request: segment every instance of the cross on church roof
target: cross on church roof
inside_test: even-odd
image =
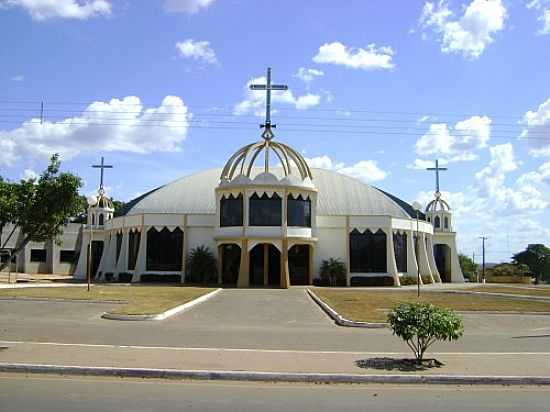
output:
[[[440,192],[440,184],[439,171],[444,171],[448,170],[447,168],[443,167],[439,167],[439,163],[437,158],[435,161],[435,167],[425,169],[429,171],[435,171],[436,179],[436,194],[439,194]]]
[[[251,84],[250,87],[251,90],[266,90],[266,114],[265,123],[259,126],[265,129],[261,136],[266,140],[270,140],[274,137],[274,133],[271,129],[276,127],[276,125],[271,123],[271,90],[288,90],[288,85],[277,85],[271,84],[271,69],[269,66],[267,69],[266,84]]]
[[[104,188],[103,189],[104,175],[104,169],[109,168],[113,168],[113,166],[111,165],[105,165],[104,162],[104,158],[102,155],[101,160],[101,164],[99,165],[94,165],[90,166],[93,168],[97,168],[101,169],[100,176],[100,186],[99,188],[100,192],[103,192]]]

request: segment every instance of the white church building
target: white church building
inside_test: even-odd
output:
[[[114,206],[102,188],[88,209],[87,223],[82,225],[79,242],[73,242],[79,250],[74,276],[79,279],[110,280],[138,282],[161,278],[186,282],[186,257],[193,248],[205,245],[213,251],[218,263],[217,283],[239,287],[268,286],[286,288],[293,285],[312,285],[319,276],[321,263],[328,258],[339,258],[347,268],[346,282],[348,286],[400,285],[406,277],[420,278],[423,283],[464,282],[460,268],[450,206],[442,199],[438,186],[433,201],[429,203],[423,213],[397,197],[351,177],[329,170],[310,168],[300,153],[274,138],[270,115],[270,90],[284,90],[285,86],[271,85],[269,70],[266,84],[251,87],[267,91],[266,119],[261,140],[242,147],[231,156],[223,168],[205,170],[159,187],[127,203],[119,216],[114,217]],[[441,170],[436,163],[436,174]]]

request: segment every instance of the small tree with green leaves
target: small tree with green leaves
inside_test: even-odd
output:
[[[550,280],[550,248],[549,248],[542,244],[529,244],[525,251],[515,254],[512,258],[515,263],[520,264],[524,264],[528,266],[530,270],[535,276],[535,283],[537,283],[541,280]]]
[[[454,311],[437,307],[432,304],[419,302],[420,303],[404,303],[397,305],[388,316],[388,321],[394,334],[403,339],[407,344],[414,354],[418,364],[422,364],[423,357],[426,351],[431,345],[437,341],[449,341],[456,340],[463,335],[463,323],[461,317],[457,315]]]
[[[458,256],[461,269],[463,274],[465,278],[469,279],[471,281],[476,281],[476,273],[478,269],[478,265],[474,262],[472,258],[463,254],[459,254]]]
[[[15,228],[19,229],[22,235],[18,237],[15,247],[11,251],[11,256],[18,255],[29,242],[42,242],[52,239],[56,240],[63,232],[63,228],[70,218],[78,215],[80,208],[78,189],[82,186],[80,178],[70,173],[60,171],[60,164],[59,155],[55,154],[51,158],[47,169],[36,179],[21,180],[17,183],[0,180],[0,230],[8,223],[14,224],[13,228],[7,236],[0,240],[0,249],[4,249],[15,233]],[[8,265],[9,260],[0,264],[0,271]]]
[[[347,269],[345,264],[342,260],[333,258],[329,258],[328,260],[323,260],[320,269],[320,274],[321,278],[324,282],[329,284],[330,286],[345,285],[346,281]]]
[[[187,258],[186,267],[186,279],[191,282],[198,283],[214,283],[217,279],[217,262],[215,257],[211,250],[206,246],[202,245],[196,247],[191,250]]]

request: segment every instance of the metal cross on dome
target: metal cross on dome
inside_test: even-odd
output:
[[[431,171],[435,171],[436,179],[436,195],[440,193],[440,181],[439,172],[448,170],[447,168],[443,167],[439,167],[439,162],[437,158],[435,161],[435,167],[429,168],[428,168],[425,170]]]
[[[276,125],[271,123],[271,90],[288,90],[288,85],[275,85],[271,84],[271,68],[268,66],[267,71],[266,84],[251,84],[250,87],[251,90],[266,90],[266,114],[265,123],[259,126],[265,129],[262,134],[262,136],[265,140],[269,140],[273,139],[274,135],[272,128],[276,128]]]
[[[104,191],[103,181],[104,183],[104,169],[109,168],[113,168],[113,165],[105,165],[104,161],[104,157],[102,155],[101,160],[101,164],[97,165],[93,165],[90,167],[94,168],[98,168],[101,169],[100,176],[100,185],[99,189],[101,193],[102,192]]]

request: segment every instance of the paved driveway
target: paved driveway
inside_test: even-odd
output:
[[[336,326],[307,295],[304,288],[295,287],[288,290],[272,289],[224,290],[212,299],[172,318],[162,321],[134,322],[109,321],[100,318],[101,313],[111,308],[113,304],[100,304],[76,302],[48,302],[0,300],[0,340],[125,345],[160,346],[210,348],[238,348],[292,350],[313,350],[377,352],[408,352],[407,346],[385,329],[361,329]],[[547,352],[550,342],[550,316],[465,314],[465,337],[459,341],[434,346],[433,351],[461,352]]]

